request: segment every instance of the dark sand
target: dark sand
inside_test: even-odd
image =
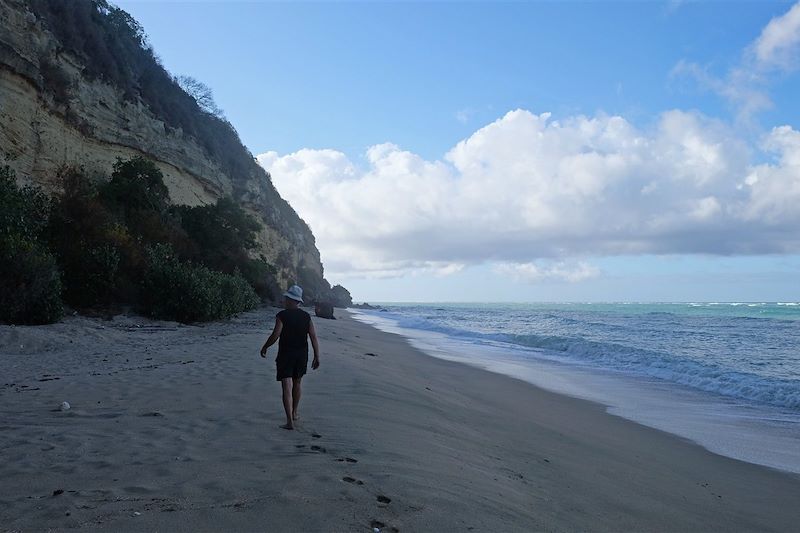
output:
[[[410,348],[402,338],[374,330],[339,312],[339,321],[315,320],[323,349],[321,369],[307,376],[298,431],[284,431],[278,384],[274,381],[273,348],[265,362],[257,353],[271,326],[274,310],[261,310],[228,322],[195,327],[120,317],[110,322],[76,317],[46,328],[0,326],[0,530],[86,529],[176,531],[216,530],[319,531],[473,531],[800,531],[800,477],[715,455],[685,440],[607,414],[602,406],[544,391],[517,380],[428,356]],[[73,406],[68,412],[57,410],[64,399]]]

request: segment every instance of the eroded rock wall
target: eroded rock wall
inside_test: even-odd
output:
[[[297,278],[298,269],[305,267],[322,277],[323,269],[313,236],[307,226],[278,194],[266,173],[254,164],[248,176],[229,176],[212,160],[195,140],[178,129],[169,128],[141,102],[126,100],[118,90],[100,80],[92,80],[83,75],[83,68],[78,59],[60,50],[58,41],[22,0],[0,0],[0,163],[15,169],[19,182],[36,184],[51,193],[58,190],[57,172],[64,165],[82,166],[91,176],[109,176],[115,160],[143,155],[155,161],[163,173],[173,202],[177,204],[196,205],[212,203],[221,196],[231,195],[262,223],[257,253],[263,254],[278,270],[281,283],[286,284]],[[45,69],[55,69],[69,82],[68,96],[58,99],[46,89],[47,77]]]

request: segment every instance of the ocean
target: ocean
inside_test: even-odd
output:
[[[772,303],[635,303],[493,304],[489,303],[383,304],[384,311],[358,310],[356,318],[386,331],[403,335],[416,347],[434,356],[469,364],[515,377],[554,391],[605,404],[611,413],[693,440],[712,451],[737,459],[800,473],[800,302]]]

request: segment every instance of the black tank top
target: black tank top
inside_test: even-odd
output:
[[[311,319],[310,314],[301,309],[284,309],[277,314],[277,318],[281,320],[282,324],[282,329],[279,340],[279,354],[285,353],[308,352],[308,344],[307,340]]]

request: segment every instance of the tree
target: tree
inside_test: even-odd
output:
[[[111,206],[125,219],[130,218],[132,213],[141,212],[152,212],[161,215],[167,212],[170,202],[168,189],[164,183],[162,173],[155,163],[148,159],[139,156],[126,161],[118,160],[114,165],[114,170],[110,181],[101,188],[101,195],[106,203]]]
[[[203,111],[224,120],[224,112],[217,105],[213,97],[213,92],[207,85],[193,77],[185,75],[181,75],[176,78],[177,82],[184,91],[192,97]]]
[[[245,211],[229,197],[222,197],[215,204],[195,207],[181,206],[176,209],[180,217],[183,229],[196,246],[195,255],[192,259],[201,262],[214,269],[230,272],[244,259],[248,257],[247,252],[256,247],[256,234],[261,228],[259,222]]]
[[[257,258],[250,257],[250,252],[257,246],[256,237],[261,228],[260,223],[245,211],[231,197],[222,197],[213,205],[189,207],[180,205],[175,210],[180,219],[182,228],[190,242],[188,252],[183,254],[186,258],[215,270],[230,274],[238,272],[253,286],[259,296],[266,300],[276,299],[281,292],[276,279],[277,270],[261,255]]]

